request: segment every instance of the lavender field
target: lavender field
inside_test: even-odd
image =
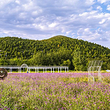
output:
[[[3,80],[0,80],[0,110],[49,110],[99,110],[110,110],[110,73],[102,73],[103,77],[104,77],[103,82],[98,82],[98,78],[96,76],[95,81],[97,81],[93,84],[88,84],[88,74],[86,73],[9,73],[7,77]]]

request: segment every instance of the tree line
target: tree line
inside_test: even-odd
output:
[[[107,48],[100,45],[96,44],[81,40],[69,38],[69,37],[58,35],[60,36],[55,36],[49,39],[38,41],[40,40],[34,40],[24,39],[16,37],[4,37],[0,38],[0,65],[15,65],[19,66],[24,63],[25,63],[30,66],[69,66],[69,69],[78,71],[79,70],[83,71],[87,70],[88,65],[89,61],[94,60],[102,60],[103,62],[102,68],[103,70],[110,69],[110,49]]]

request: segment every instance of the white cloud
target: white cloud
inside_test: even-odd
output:
[[[110,39],[109,35],[110,35],[109,33],[108,35],[109,31],[104,31],[101,29],[100,28],[94,31],[92,31],[88,28],[84,28],[86,29],[79,29],[78,32],[78,37],[76,38],[86,40],[91,42],[96,41],[94,42],[100,41],[104,41],[102,42],[106,41],[109,41]]]
[[[64,1],[60,0],[60,3],[63,3],[63,5],[70,5],[74,6],[72,5],[76,6],[75,5],[79,7],[78,5],[84,4],[82,5],[88,6],[93,5],[95,2],[95,0],[80,0],[82,1],[78,0],[62,0]]]
[[[35,2],[30,1],[32,2],[27,2],[24,4],[22,6],[25,11],[29,11],[35,9],[36,9],[36,7],[34,3]]]
[[[109,1],[110,0],[99,0],[97,1],[101,3],[101,4]]]
[[[5,8],[3,7],[7,8],[5,6],[10,3],[14,1],[15,0],[9,0],[3,1],[5,0],[0,0],[0,9]]]
[[[73,31],[67,31],[66,34],[66,36],[70,36],[68,35]],[[72,34],[73,36],[73,33]]]
[[[107,19],[102,19],[99,23],[99,24],[103,24],[106,20]]]
[[[15,0],[16,3],[19,4],[20,4],[20,1],[19,0]]]
[[[27,36],[28,36],[33,39],[42,39],[56,35],[60,34],[70,36],[74,36],[74,38],[78,37],[79,38],[90,41],[102,41],[102,39],[104,39],[109,40],[109,36],[107,35],[110,31],[109,26],[110,28],[110,13],[104,12],[103,11],[103,4],[107,6],[107,10],[109,10],[110,5],[106,5],[109,0],[97,0],[99,1],[93,0],[53,0],[55,1],[49,0],[45,0],[45,2],[42,0],[5,0],[7,1],[0,0],[0,16],[1,14],[0,21],[0,35],[7,36],[15,36],[27,38]],[[98,2],[102,3],[101,6]],[[99,4],[97,7],[97,3]],[[104,37],[102,36],[106,36],[106,38]]]
[[[32,15],[36,16],[37,15],[43,12],[42,9],[37,9],[36,11],[35,9],[32,13]]]
[[[101,11],[102,11],[102,7],[100,6],[98,6],[97,9]]]
[[[107,11],[108,9],[110,12],[110,5],[108,5],[107,7]]]
[[[95,0],[86,0],[86,4],[89,5],[93,5],[95,2]]]
[[[19,18],[24,19],[28,18],[27,17],[27,13],[20,13],[19,16]]]
[[[94,31],[90,30],[91,29],[88,30],[87,28],[86,32],[84,28],[83,31],[82,29],[83,33],[80,33],[77,38],[79,39],[83,39],[83,40],[95,43],[99,44],[106,47],[110,48],[110,44],[109,46],[110,42],[110,36],[109,38],[110,34],[110,31],[103,31],[103,30],[99,28],[100,29],[98,29]],[[89,32],[89,36],[88,34]]]
[[[50,24],[49,25],[50,28],[53,28],[58,24],[55,22]]]

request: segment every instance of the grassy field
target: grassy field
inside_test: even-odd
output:
[[[9,73],[7,77],[3,80],[0,80],[0,110],[110,110],[110,73],[102,73],[102,74],[104,78],[102,82],[98,82],[98,79],[96,75],[95,77],[95,81],[97,81],[93,84],[89,84],[88,81],[88,74],[83,72],[79,73],[75,73],[69,72],[71,73]]]

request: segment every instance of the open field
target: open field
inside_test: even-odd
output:
[[[0,80],[0,110],[49,110],[99,110],[110,110],[110,73],[102,73],[103,77],[104,77],[103,82],[98,82],[97,76],[95,79],[97,81],[93,84],[88,84],[88,73],[9,73],[6,79],[4,80]]]

